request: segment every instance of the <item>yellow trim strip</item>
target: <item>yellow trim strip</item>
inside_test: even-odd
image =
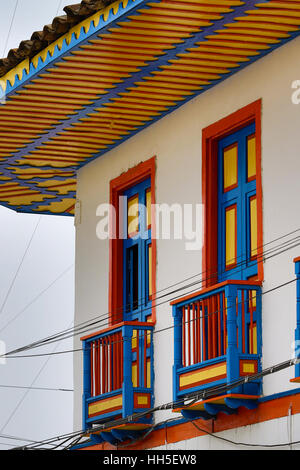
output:
[[[203,369],[205,370],[198,370],[194,372],[180,376],[179,380],[179,384],[181,388],[182,387],[193,384],[197,382],[199,382],[211,379],[227,373],[227,368],[226,363],[222,363],[221,365],[218,365],[214,367]]]
[[[123,398],[121,394],[120,396],[118,396],[108,400],[104,400],[96,403],[90,404],[88,408],[88,414],[91,415],[93,414],[102,412],[112,408],[118,407],[120,406],[121,407],[123,402]]]

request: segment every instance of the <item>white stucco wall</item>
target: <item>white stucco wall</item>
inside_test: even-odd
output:
[[[78,198],[82,203],[81,222],[77,227],[76,240],[76,305],[75,324],[108,312],[108,266],[109,258],[108,241],[99,241],[96,236],[96,226],[99,219],[96,215],[96,208],[100,203],[109,202],[109,181],[127,170],[156,154],[156,203],[201,203],[201,136],[203,128],[262,97],[262,173],[263,195],[263,242],[267,243],[300,227],[299,200],[300,150],[300,106],[291,103],[291,83],[300,77],[299,57],[300,43],[299,37],[196,98],[80,170],[78,176]],[[295,283],[263,296],[263,368],[291,358],[296,316],[295,305]],[[200,272],[202,266],[201,251],[185,251],[184,240],[157,240],[157,291]],[[155,362],[155,404],[172,401],[173,331],[154,334]],[[294,277],[293,257],[300,255],[300,246],[264,262],[264,292]],[[264,378],[264,395],[295,388],[289,381],[295,371],[291,368]],[[82,362],[80,354],[75,354],[75,427],[81,429]],[[171,307],[167,303],[157,307],[157,331],[172,324]],[[161,411],[157,419],[161,420],[170,415]],[[77,338],[75,347],[80,346]]]

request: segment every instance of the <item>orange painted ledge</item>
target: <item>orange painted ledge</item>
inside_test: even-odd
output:
[[[250,425],[288,416],[291,405],[293,415],[300,413],[300,393],[292,396],[287,396],[261,403],[258,406],[255,410],[248,410],[244,408],[240,408],[237,414],[233,415],[227,415],[220,413],[215,421],[211,420],[207,421],[201,420],[194,420],[204,432],[201,432],[194,427],[192,423],[187,422],[168,427],[165,427],[154,431],[142,441],[131,446],[126,447],[126,450],[141,450],[150,449],[170,443],[174,443],[189,439],[206,435],[205,430],[215,433]],[[92,446],[80,449],[82,450],[117,450],[117,448],[107,443]]]
[[[256,400],[260,398],[260,396],[253,395],[231,394],[227,394],[225,395],[217,396],[209,399],[196,402],[189,406],[189,405],[174,409],[173,412],[179,412],[182,410],[189,410],[198,409],[200,405],[201,406],[207,403],[225,403],[225,398],[232,398],[248,400]]]
[[[300,256],[295,258],[293,260],[294,264],[295,263],[300,261]]]
[[[291,381],[289,382],[294,383],[300,383],[300,377],[297,377],[289,380]]]

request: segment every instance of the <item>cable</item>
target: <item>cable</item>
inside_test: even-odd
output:
[[[0,445],[9,446],[9,447],[13,447],[14,449],[12,449],[13,451],[15,448],[15,444],[8,443],[2,442],[0,442]]]
[[[0,385],[0,388],[19,389],[37,390],[54,391],[70,392],[74,392],[74,390],[72,389],[57,388],[43,387],[33,387],[23,386],[5,385]]]
[[[24,394],[22,398],[19,401],[6,421],[0,430],[1,434],[13,417],[31,390],[27,389]],[[47,365],[51,358],[52,357],[48,357],[36,375],[31,384],[30,387],[33,387],[35,383]],[[53,351],[55,353],[55,349],[59,346],[59,342],[55,347]]]
[[[14,351],[5,355],[0,356],[0,358],[12,359],[25,358],[30,358],[48,356],[56,355],[61,354],[72,353],[76,352],[83,351],[83,348],[78,348],[76,349],[66,350],[57,352],[37,354],[13,356]],[[293,283],[298,279],[295,278],[282,284],[276,286],[260,294],[262,296],[268,294]],[[203,318],[203,315],[198,316],[197,319],[200,320],[217,314],[223,310],[215,310],[214,312],[206,313]],[[170,326],[162,328],[158,330],[153,331],[152,335],[159,333],[167,331],[176,327],[174,325],[170,325]],[[111,341],[110,345],[120,344],[124,341],[122,340]],[[188,324],[194,322],[196,319],[185,320],[184,324]],[[243,302],[237,302],[237,305],[241,305]],[[253,295],[252,300],[253,300],[257,297]],[[228,306],[223,309],[227,310]]]
[[[160,292],[164,291],[187,280],[190,280],[209,271],[204,271],[201,273],[199,273],[176,283],[168,287],[166,287],[158,291],[156,291],[155,295]],[[283,239],[300,231],[300,228],[279,237],[267,243],[261,247],[266,246]],[[211,277],[207,277],[206,279],[202,279],[193,283],[188,286],[185,286],[177,290],[182,290],[209,279],[214,278],[217,272],[213,272]],[[91,321],[87,321],[79,323],[73,330],[74,331],[82,325],[88,326],[97,324],[100,320],[93,322],[95,323],[90,323]],[[289,240],[280,245],[282,246],[293,242],[300,239],[298,235],[295,239]],[[110,314],[109,312],[104,314],[100,315],[94,318],[96,320],[98,318],[105,317],[106,320]],[[266,253],[270,253],[279,247],[275,247],[267,252],[263,253],[261,257],[263,260],[266,255]],[[49,340],[56,337],[56,335],[52,335],[52,336],[45,338],[41,341]],[[173,291],[172,293],[168,293],[163,296],[155,298],[156,300],[163,297],[168,296],[177,291]],[[39,294],[39,296],[34,299],[34,301],[54,283],[54,281],[50,286]],[[61,335],[68,332],[68,330],[65,330],[57,334]],[[247,263],[247,258],[243,263],[243,264]],[[61,276],[68,270],[72,267],[69,267]],[[25,307],[26,309],[33,301]],[[25,310],[23,309],[17,316]],[[162,305],[160,304],[155,304],[155,306]],[[293,245],[290,249],[295,247]],[[35,342],[31,344],[36,344]]]
[[[69,271],[73,268],[74,265],[72,264],[59,275],[44,289],[36,296],[21,310],[0,329],[0,333],[1,333],[13,322],[29,307],[35,302],[45,293],[59,280]]]
[[[257,379],[282,370],[295,365],[300,360],[296,359],[291,359],[277,364],[265,369],[258,373],[249,375],[228,384],[216,386],[207,389],[200,392],[189,393],[187,396],[179,400],[159,405],[151,409],[144,412],[139,412],[125,418],[116,419],[94,427],[90,429],[77,431],[54,438],[39,441],[38,445],[46,445],[68,437],[77,437],[80,435],[83,437],[89,434],[104,431],[109,428],[114,427],[131,422],[158,411],[174,409],[176,405],[182,406],[184,398],[192,397],[198,401],[202,399],[206,399],[211,396],[215,396],[219,394],[222,394],[233,389],[242,384],[257,380]],[[37,444],[26,446],[26,448],[36,448]],[[297,442],[293,443],[289,443],[286,445],[296,444]]]
[[[2,434],[0,434],[0,438],[5,438],[11,440],[23,441],[26,442],[35,443],[38,442],[33,440],[22,438],[21,438],[14,436]]]
[[[58,16],[62,2],[62,0],[59,0],[59,4],[57,9],[56,16]]]
[[[271,367],[260,372],[243,378],[226,385],[215,386],[201,392],[195,392],[191,394],[197,401],[201,399],[206,398],[209,396],[214,396],[218,394],[222,394],[244,383],[255,380],[261,376],[268,375],[296,364],[299,360],[289,360]],[[104,424],[96,426],[90,430],[84,431],[78,431],[72,434],[77,437],[81,433],[83,436],[89,433],[94,433],[98,431],[103,431],[106,429],[128,423],[158,411],[172,409],[177,405],[182,405],[183,398],[179,400],[170,402],[153,408],[144,412],[136,413],[126,418],[122,418],[108,422]],[[41,441],[42,444],[49,443],[49,441]],[[60,439],[65,438],[62,435]]]
[[[3,57],[5,57],[5,53],[8,43],[9,39],[12,29],[12,28],[16,13],[19,1],[20,0],[16,0],[16,2],[12,18],[10,26],[7,37],[4,48],[3,53]]]
[[[29,250],[34,237],[38,227],[41,220],[41,216],[40,216],[31,236],[24,253],[14,276],[11,283],[0,309],[0,316],[3,312],[3,310],[5,306],[9,296],[11,292],[18,275],[22,267],[24,261]]]
[[[217,435],[213,433],[199,427],[195,422],[191,420],[191,424],[195,427],[201,432],[205,433],[215,438],[237,446],[258,447],[273,448],[280,447],[284,447],[292,445],[295,445],[300,443],[300,441],[296,441],[288,443],[276,444],[256,444],[241,442],[236,442],[226,438]]]

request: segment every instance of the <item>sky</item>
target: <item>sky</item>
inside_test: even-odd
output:
[[[0,206],[0,348],[4,344],[7,351],[23,346],[72,326],[74,317],[74,251],[75,237],[74,222],[72,217],[20,214]],[[27,443],[24,439],[37,441],[73,431],[73,376],[72,353],[34,358],[6,359],[4,364],[0,360],[0,450],[7,449]],[[10,49],[17,47],[22,40],[29,39],[34,31],[41,30],[45,24],[50,24],[55,16],[63,14],[63,6],[77,2],[58,0],[0,0],[0,57],[5,57]],[[33,350],[33,354],[52,352],[73,349],[72,339]],[[55,390],[39,390],[39,388],[50,388]]]

